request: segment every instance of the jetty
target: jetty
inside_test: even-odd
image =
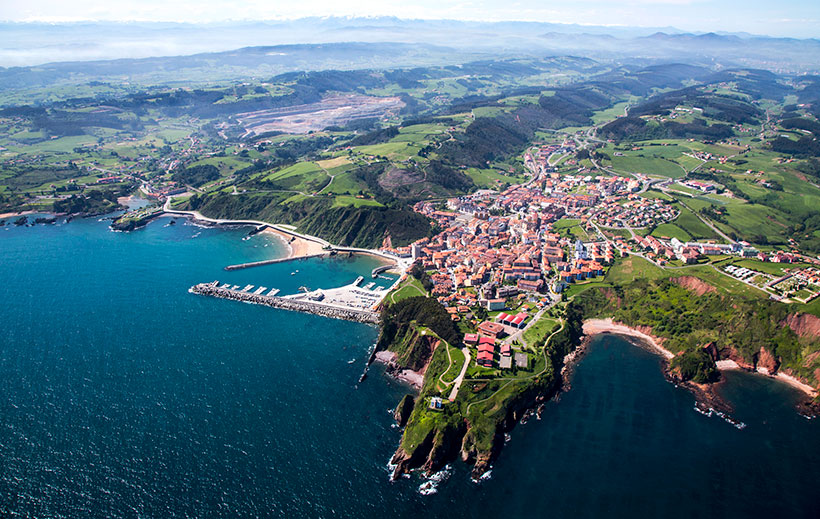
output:
[[[390,264],[392,265],[384,265],[377,267],[373,269],[371,274],[372,278],[377,278],[381,273],[391,269],[395,267],[395,265]]]
[[[335,254],[332,252],[324,252],[321,253],[296,257],[279,258],[239,264],[231,265],[224,267],[224,270],[229,271],[237,270],[260,266],[280,263],[311,258],[328,257]]]
[[[196,294],[255,304],[259,304],[276,308],[313,314],[328,317],[364,323],[378,324],[379,320],[379,313],[369,308],[360,308],[346,307],[341,305],[324,303],[311,299],[297,299],[267,294],[266,295],[226,288],[220,285],[219,280],[208,283],[201,283],[190,287],[189,292]]]

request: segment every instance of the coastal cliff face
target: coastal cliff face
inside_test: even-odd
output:
[[[406,245],[431,233],[432,228],[428,219],[406,207],[396,208],[365,206],[334,207],[331,200],[316,197],[296,202],[283,203],[291,195],[287,193],[260,193],[235,195],[220,192],[207,195],[195,195],[180,209],[200,211],[205,216],[221,219],[251,219],[295,225],[300,232],[317,236],[337,245],[370,248],[377,248],[388,234],[395,246]]]
[[[493,459],[499,454],[504,442],[504,434],[512,429],[524,415],[545,401],[555,393],[560,377],[549,379],[549,385],[534,384],[524,391],[518,393],[500,409],[490,412],[486,411],[471,413],[467,419],[452,410],[432,411],[438,414],[431,417],[427,408],[430,398],[421,396],[417,399],[412,415],[406,426],[401,443],[390,462],[395,465],[392,478],[396,478],[415,469],[420,469],[422,473],[429,475],[440,470],[448,463],[459,458],[466,463],[473,464],[472,475],[476,479],[489,470]],[[444,406],[457,407],[457,403],[449,403]]]
[[[414,369],[424,373],[423,382],[406,423],[400,443],[391,461],[394,466],[393,479],[418,468],[428,475],[441,469],[448,463],[459,458],[474,465],[473,476],[478,477],[488,470],[493,459],[498,455],[504,442],[504,435],[527,413],[554,395],[561,383],[561,366],[564,358],[574,347],[575,341],[580,334],[580,322],[577,314],[570,324],[558,331],[536,360],[538,367],[532,375],[513,377],[500,371],[474,380],[466,377],[453,401],[448,400],[456,374],[460,371],[464,359],[459,348],[455,347],[416,320],[400,323],[389,319],[384,325],[377,349],[382,348],[392,352],[391,361],[396,371]],[[398,421],[402,420],[411,402],[406,396],[394,412]],[[421,320],[435,323],[434,313]],[[444,375],[452,370],[450,382],[443,380]],[[456,355],[460,362],[454,363],[452,357]]]
[[[388,350],[392,352],[396,355],[394,362],[401,369],[408,369],[423,374],[440,339],[427,333],[427,331],[411,325],[404,325],[397,333],[393,342],[389,345]]]
[[[394,411],[393,416],[399,426],[404,427],[407,423],[415,405],[415,400],[413,396],[409,394],[406,394]]]
[[[789,313],[791,307],[779,302],[762,299],[746,299],[719,293],[712,285],[691,276],[668,279],[652,280],[639,279],[625,285],[589,290],[576,298],[586,317],[608,317],[652,336],[675,356],[671,363],[672,375],[682,381],[703,383],[718,381],[715,363],[725,359],[732,360],[741,368],[770,374],[785,373],[816,389],[820,388],[820,318],[805,313]]]

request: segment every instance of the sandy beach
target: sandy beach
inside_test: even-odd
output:
[[[21,212],[14,212],[0,213],[0,218],[9,218],[23,216],[33,214],[35,214],[35,211],[23,211]]]
[[[583,325],[583,332],[587,335],[593,335],[601,333],[613,333],[637,338],[641,339],[651,346],[653,350],[668,359],[674,358],[674,354],[660,345],[657,338],[624,325],[613,322],[611,318],[605,319],[590,319],[585,321]]]
[[[420,390],[422,386],[424,374],[422,373],[407,369],[397,370],[399,369],[390,369],[396,367],[395,361],[396,355],[392,352],[384,350],[375,353],[375,360],[384,363],[388,365],[388,372],[398,379],[410,384],[411,385]]]
[[[729,359],[726,359],[715,362],[717,369],[722,370],[743,369],[733,360]]]
[[[804,383],[792,376],[784,373],[777,373],[774,378],[778,380],[782,381],[802,391],[814,399],[818,394],[816,389],[809,385]]]
[[[268,227],[262,232],[273,234],[277,236],[285,242],[289,249],[288,258],[294,258],[316,255],[324,252],[322,244],[293,235],[272,227]]]

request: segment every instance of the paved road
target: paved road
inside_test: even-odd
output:
[[[318,243],[326,247],[333,247],[331,243],[318,237],[302,234],[281,226],[267,222],[256,220],[243,220],[215,219],[206,217],[197,211],[190,211],[176,210],[171,208],[171,204],[173,197],[168,197],[163,207],[163,211],[168,213],[188,216],[192,216],[199,220],[219,224],[237,224],[264,225],[274,228],[279,231],[310,241]],[[366,252],[382,255],[380,252],[363,249],[357,249],[357,251]]]
[[[468,348],[466,346],[461,350],[465,357],[465,361],[459,374],[457,378],[455,379],[453,388],[448,398],[449,401],[454,402],[456,398],[461,385],[462,385],[466,372],[470,364],[471,360],[471,356]]]

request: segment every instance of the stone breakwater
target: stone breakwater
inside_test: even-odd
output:
[[[377,324],[379,320],[379,314],[371,311],[323,304],[311,301],[297,300],[277,296],[261,295],[238,291],[220,287],[218,280],[210,283],[203,283],[195,285],[189,289],[191,293],[268,306],[285,310],[309,313],[326,317],[365,323]]]
[[[232,265],[224,267],[224,270],[228,271],[237,270],[259,266],[263,266],[273,264],[295,261],[296,260],[301,260],[311,258],[331,257],[333,254],[329,252],[325,252],[323,253],[306,255],[304,256],[280,258],[259,261]]]

